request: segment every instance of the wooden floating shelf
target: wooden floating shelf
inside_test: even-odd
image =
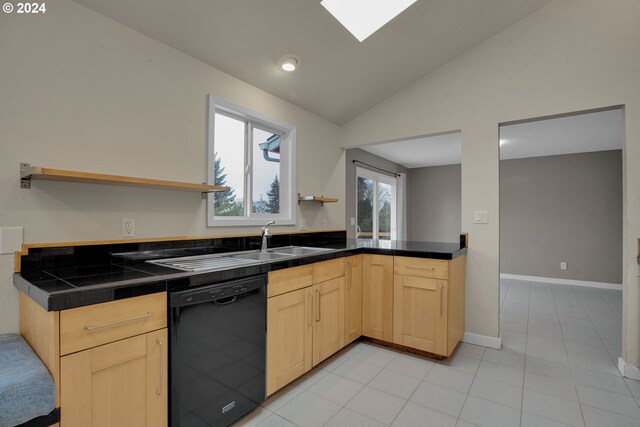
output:
[[[338,199],[336,198],[331,198],[323,196],[311,196],[313,195],[305,196],[300,196],[300,194],[298,194],[298,204],[303,201],[316,202],[320,203],[322,207],[325,203],[333,203],[338,201]]]
[[[228,187],[217,186],[202,184],[162,180],[134,177],[93,173],[74,171],[55,169],[33,166],[27,163],[20,163],[21,188],[30,188],[31,180],[37,179],[41,180],[62,181],[111,185],[176,190],[203,193],[228,191]]]

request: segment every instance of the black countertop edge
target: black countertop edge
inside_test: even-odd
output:
[[[467,247],[451,251],[433,251],[410,248],[403,249],[391,248],[336,245],[331,252],[292,258],[213,272],[190,272],[165,269],[171,272],[139,278],[79,287],[71,286],[67,289],[48,291],[38,286],[39,282],[31,283],[19,273],[14,273],[14,285],[47,311],[57,311],[165,291],[177,291],[208,284],[212,284],[288,268],[365,253],[370,254],[451,260],[467,253]],[[135,270],[135,266],[123,265],[124,268]]]

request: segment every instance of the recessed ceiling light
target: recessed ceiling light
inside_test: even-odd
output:
[[[322,0],[321,5],[326,9],[349,31],[361,42],[417,1],[415,0]]]
[[[300,56],[293,54],[287,54],[280,58],[277,63],[278,68],[283,71],[290,72],[295,71],[300,64],[301,60]]]

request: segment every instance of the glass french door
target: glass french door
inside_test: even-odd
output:
[[[356,234],[359,239],[397,240],[396,195],[396,179],[392,177],[356,167],[356,195],[357,199],[356,206],[356,215],[357,221]]]

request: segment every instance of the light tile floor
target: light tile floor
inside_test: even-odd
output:
[[[270,398],[259,408],[239,422],[238,426],[486,426],[551,426],[640,426],[640,382],[621,378],[616,366],[621,346],[622,295],[620,291],[504,280],[501,285],[501,333],[503,346],[500,351],[462,343],[450,359],[438,361],[363,342],[352,344]]]

